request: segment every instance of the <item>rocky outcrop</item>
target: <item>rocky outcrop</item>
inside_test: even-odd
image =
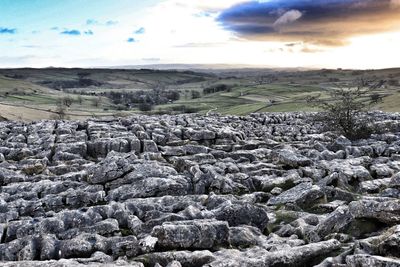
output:
[[[138,116],[118,119],[92,119],[82,122],[67,121],[11,122],[0,122],[0,266],[160,266],[164,267],[197,266],[399,266],[400,182],[400,133],[374,135],[368,140],[352,141],[323,132],[320,126],[309,121],[307,113],[270,113],[245,116],[189,115]],[[400,123],[400,114],[375,113],[376,121]]]

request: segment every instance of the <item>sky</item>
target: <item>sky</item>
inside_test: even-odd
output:
[[[0,0],[0,67],[90,67],[159,64],[223,64],[274,67],[345,68],[370,69],[400,67],[400,0]]]

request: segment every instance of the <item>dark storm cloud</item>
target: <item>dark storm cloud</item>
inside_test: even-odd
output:
[[[294,42],[299,41],[328,45],[341,45],[346,43],[346,38],[353,36],[386,31],[397,29],[400,24],[400,0],[294,0],[290,1],[284,0],[272,0],[267,2],[252,1],[239,4],[223,11],[221,13],[217,19],[224,28],[233,32],[244,38],[260,40],[270,40]]]

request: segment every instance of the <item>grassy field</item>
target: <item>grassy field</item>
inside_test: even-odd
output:
[[[306,97],[314,95],[328,96],[328,92],[334,88],[347,86],[360,79],[377,81],[386,80],[384,87],[379,88],[377,93],[385,95],[384,101],[375,108],[386,111],[400,111],[400,69],[372,70],[361,71],[351,70],[313,70],[309,71],[258,69],[203,70],[196,72],[191,71],[155,70],[81,69],[49,69],[0,69],[0,117],[12,120],[32,120],[53,118],[57,116],[59,104],[64,98],[70,98],[73,102],[65,108],[66,118],[77,119],[82,119],[95,116],[122,116],[139,113],[138,104],[133,104],[123,110],[106,95],[110,92],[138,92],[155,90],[171,90],[178,91],[180,96],[178,100],[154,106],[152,113],[168,113],[197,112],[205,114],[212,111],[223,114],[244,115],[255,112],[300,111],[315,111],[305,101]],[[210,94],[203,93],[205,88],[214,88],[224,84],[228,89]],[[198,92],[197,98],[193,99],[193,91]]]

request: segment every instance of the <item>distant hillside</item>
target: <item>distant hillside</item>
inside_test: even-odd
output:
[[[312,110],[305,101],[308,96],[315,95],[328,96],[327,92],[335,88],[351,86],[362,79],[364,82],[383,81],[383,86],[375,92],[384,97],[384,101],[375,108],[387,111],[400,111],[400,68],[376,70],[314,69],[305,69],[301,68],[289,69],[258,68],[244,65],[218,65],[174,64],[171,65],[122,66],[107,68],[56,68],[34,69],[30,68],[12,69],[0,69],[0,117],[16,120],[29,120],[46,119],[59,116],[61,111],[63,118],[71,118],[82,119],[95,116],[123,116],[139,113],[189,113],[196,112],[206,114],[211,111],[224,114],[245,115],[254,112],[308,111]]]

